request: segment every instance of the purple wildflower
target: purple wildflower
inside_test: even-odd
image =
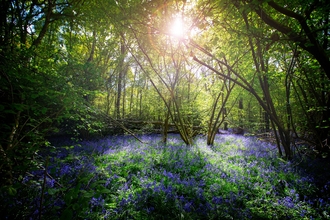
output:
[[[47,178],[46,183],[47,187],[52,188],[54,187],[55,181],[54,179]]]

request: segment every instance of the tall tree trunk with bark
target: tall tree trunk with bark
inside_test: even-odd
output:
[[[125,75],[125,71],[126,71],[124,59],[125,59],[126,52],[126,48],[124,42],[121,42],[120,49],[120,56],[118,66],[118,70],[117,89],[117,93],[115,109],[115,115],[117,119],[120,119],[121,117],[120,111],[123,86],[123,80]]]

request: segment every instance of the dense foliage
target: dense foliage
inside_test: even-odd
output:
[[[8,195],[7,212],[9,217],[15,215],[35,218],[38,214],[29,211],[32,206],[45,216],[59,216],[55,208],[66,210],[63,215],[81,216],[80,210],[73,203],[79,201],[87,208],[92,197],[96,199],[91,211],[102,210],[107,203],[113,212],[103,214],[91,212],[87,215],[126,215],[128,209],[144,216],[149,205],[134,209],[134,200],[166,201],[167,193],[153,191],[155,187],[173,187],[185,198],[181,201],[171,194],[168,198],[174,213],[191,216],[184,206],[192,201],[194,209],[205,209],[208,217],[217,218],[213,211],[221,208],[215,205],[209,193],[196,202],[194,196],[199,183],[194,181],[191,191],[180,188],[183,180],[189,181],[190,176],[176,176],[174,171],[162,170],[150,177],[156,184],[147,186],[138,179],[132,180],[125,179],[126,183],[136,181],[137,188],[147,190],[145,195],[141,192],[130,195],[119,194],[125,206],[121,207],[103,183],[111,174],[96,168],[103,162],[111,164],[102,150],[89,151],[86,143],[82,142],[82,148],[71,147],[59,161],[51,157],[64,150],[62,145],[52,145],[50,139],[68,137],[78,141],[127,134],[132,135],[150,133],[162,134],[163,147],[152,146],[145,166],[153,166],[154,160],[149,159],[159,153],[168,159],[168,167],[179,156],[189,155],[185,162],[198,160],[198,169],[209,163],[196,158],[195,150],[205,143],[194,144],[195,136],[205,135],[210,155],[202,153],[206,158],[228,148],[216,139],[219,129],[232,129],[232,133],[257,135],[275,144],[278,159],[271,157],[256,166],[280,166],[282,159],[289,161],[298,157],[303,161],[311,160],[328,162],[330,155],[330,68],[330,24],[330,4],[325,0],[145,0],[0,0],[0,184],[2,196]],[[306,208],[306,216],[325,217],[328,213],[318,196],[311,198],[312,204],[301,198],[302,192],[295,188],[300,197],[295,199],[286,190],[270,198],[271,203],[288,196]],[[227,210],[229,216],[234,214],[235,205],[244,205],[243,215],[270,218],[261,214],[261,209],[270,214],[270,207],[255,207],[253,201],[262,200],[250,190],[248,196],[257,198],[248,201],[241,196],[240,189],[232,190],[239,202]],[[177,133],[188,148],[174,146],[166,150],[169,133]],[[115,145],[124,157],[115,156],[117,161],[133,159],[137,170],[147,169],[129,153],[121,150],[121,146]],[[303,213],[296,203],[287,213],[283,200],[274,210],[293,216]],[[222,156],[209,164],[216,167],[229,160],[236,164],[236,160]],[[78,167],[67,167],[69,173],[53,171],[61,168],[61,161]],[[56,146],[49,159],[41,154],[51,146]],[[242,154],[241,162],[252,163],[255,158]],[[55,180],[55,188],[47,189],[49,180]],[[148,150],[148,146],[134,144],[138,149]],[[124,179],[120,179],[115,187],[122,187]],[[190,214],[194,219],[203,211]],[[323,172],[320,165],[313,173]],[[327,184],[317,185],[318,191]],[[228,184],[225,179],[216,184]],[[163,176],[168,183],[159,182]],[[227,199],[231,195],[221,191]],[[100,206],[99,198],[106,199]],[[96,158],[86,156],[87,151]],[[100,142],[107,149],[112,147]],[[123,161],[122,167],[130,167]],[[90,173],[88,169],[92,169],[96,175]],[[101,182],[91,184],[99,178]],[[219,210],[220,216],[226,210]],[[94,188],[96,195],[91,195]]]
[[[177,135],[170,135],[167,145],[162,144],[160,135],[139,136],[145,143],[141,143],[131,137],[123,136],[111,137],[93,141],[83,141],[78,143],[63,140],[55,145],[42,150],[39,155],[45,158],[45,164],[21,177],[11,190],[1,190],[1,212],[4,219],[146,219],[287,219],[330,219],[330,184],[329,179],[321,177],[312,172],[317,165],[316,161],[297,161],[287,162],[278,158],[274,145],[251,138],[233,135],[217,136],[213,147],[205,145],[205,137],[197,137],[193,146],[187,148]]]

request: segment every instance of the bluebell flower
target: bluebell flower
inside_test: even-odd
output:
[[[25,184],[30,181],[31,177],[32,176],[25,176],[22,181],[23,184]]]
[[[185,199],[183,195],[180,195],[178,198],[179,201],[181,202],[185,201]]]
[[[119,204],[122,208],[124,206],[128,203],[127,200],[124,198],[123,197]]]
[[[193,207],[191,206],[193,206],[193,202],[188,202],[184,205],[183,209],[187,212],[191,212]]]
[[[323,204],[324,200],[321,198],[319,198],[318,201],[319,206],[321,207]]]
[[[218,205],[222,203],[223,203],[223,199],[220,195],[220,197],[213,197],[212,200],[213,203]]]
[[[70,171],[70,166],[67,164],[66,164],[63,166],[62,167],[60,171],[60,174],[61,176],[69,173]]]
[[[112,179],[113,178],[108,178],[105,183],[104,186],[106,187],[111,183]]]
[[[155,208],[151,206],[152,207],[148,207],[147,209],[147,213],[149,213],[153,212]]]
[[[197,192],[196,193],[197,198],[201,200],[204,200],[204,190],[202,188],[198,188]]]
[[[281,204],[289,208],[294,208],[295,205],[294,202],[291,197],[287,196],[288,197],[283,198],[285,199],[279,200],[279,204]]]
[[[166,195],[167,194],[172,194],[173,188],[171,185],[167,187],[166,187],[164,191]]]
[[[33,215],[37,216],[39,213],[39,209],[36,209],[33,213]]]
[[[46,182],[47,187],[52,188],[54,187],[55,181],[56,180],[48,178],[47,177]]]
[[[306,211],[307,210],[301,210],[300,215],[301,217],[305,217]]]
[[[96,198],[92,197],[91,201],[90,202],[91,204],[96,206],[97,204],[98,206],[98,202]]]
[[[90,213],[92,213],[94,208],[97,207],[101,207],[102,209],[103,210],[99,210],[103,213],[105,211],[104,208],[104,201],[105,203],[104,198],[103,200],[101,195],[99,198],[92,197],[92,199],[90,201],[91,206]]]

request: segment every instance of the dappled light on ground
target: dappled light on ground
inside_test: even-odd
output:
[[[155,135],[139,136],[147,144],[143,144],[128,136],[116,136],[93,141],[83,141],[79,143],[62,141],[54,147],[41,153],[45,158],[49,156],[49,163],[45,170],[33,170],[21,179],[21,187],[15,192],[1,190],[1,212],[9,219],[22,218],[29,219],[59,219],[157,219],[161,218],[184,219],[312,219],[329,218],[329,192],[330,182],[326,182],[322,185],[316,185],[314,177],[306,174],[293,162],[287,162],[277,157],[276,147],[271,144],[242,136],[228,135],[217,135],[214,146],[206,146],[204,137],[197,137],[193,146],[185,146],[177,135],[170,136],[166,146],[160,142],[162,137]]]

